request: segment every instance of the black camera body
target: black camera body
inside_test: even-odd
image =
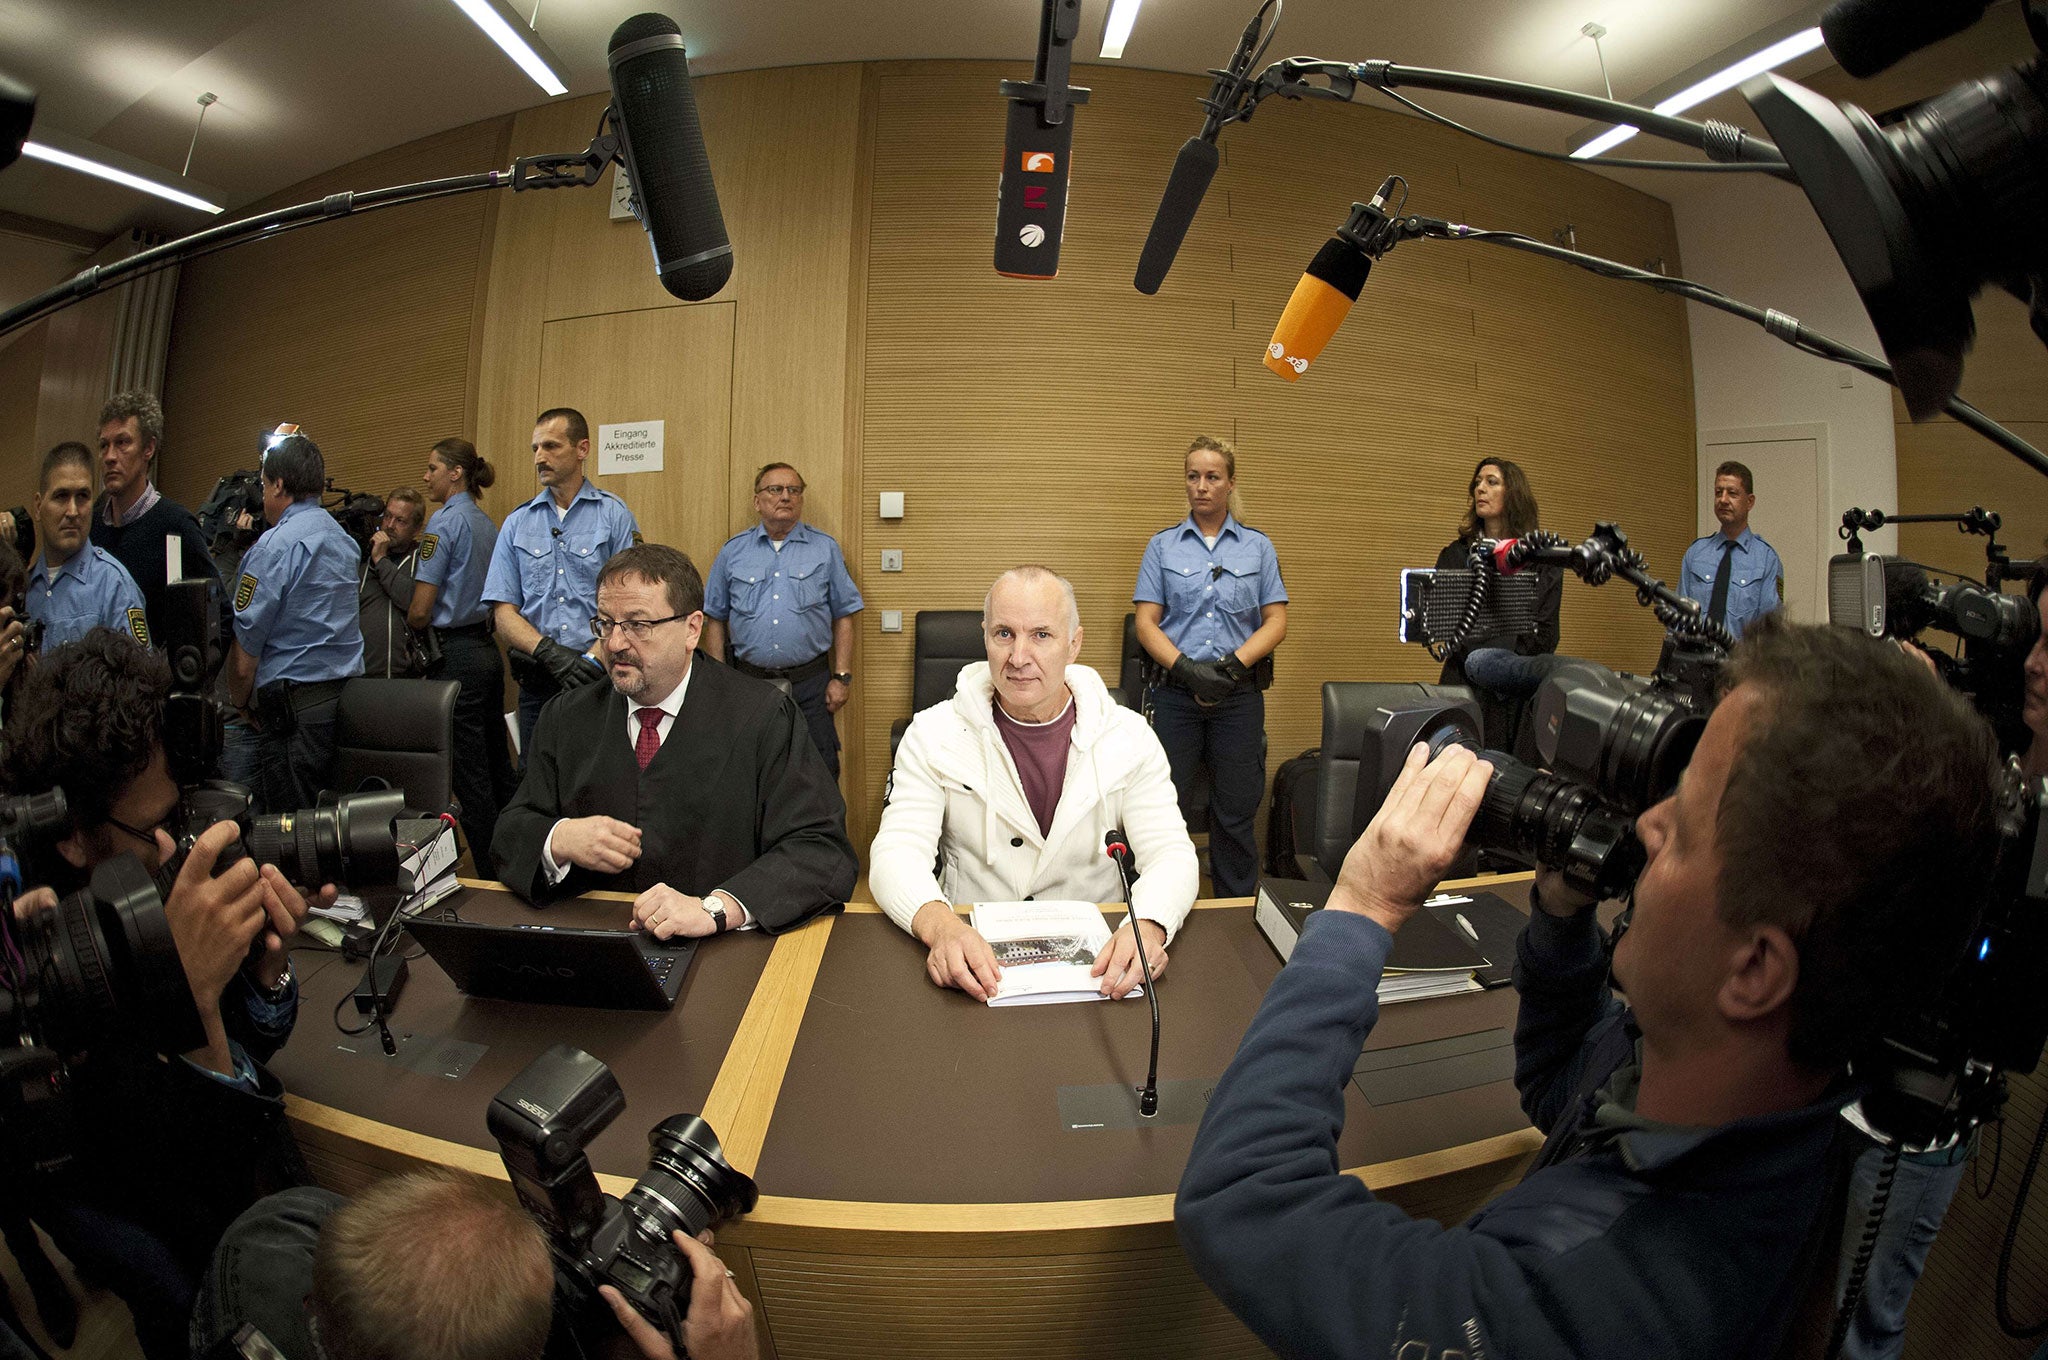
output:
[[[609,1283],[679,1346],[691,1281],[690,1266],[670,1240],[674,1230],[696,1235],[756,1206],[759,1191],[752,1179],[728,1165],[711,1126],[695,1114],[671,1115],[649,1132],[650,1166],[621,1200],[602,1194],[585,1153],[588,1143],[624,1109],[625,1098],[610,1070],[592,1055],[560,1043],[535,1060],[494,1097],[486,1118],[519,1199],[547,1233],[556,1264],[557,1292],[575,1329],[616,1327],[596,1288]]]

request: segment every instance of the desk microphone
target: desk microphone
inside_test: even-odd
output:
[[[1156,989],[1143,942],[1142,933],[1132,900],[1131,885],[1134,860],[1121,828],[1113,828],[1105,836],[1106,852],[1116,865],[1144,980],[1145,993],[1150,1005],[1152,1021],[1150,1059],[1146,1084],[1138,1090],[1140,1115],[1146,1119],[1156,1117],[1158,1109],[1157,1075],[1160,1022]]]

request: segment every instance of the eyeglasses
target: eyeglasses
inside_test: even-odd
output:
[[[802,485],[770,485],[757,488],[757,494],[763,494],[775,497],[786,495],[793,497],[801,497],[804,493],[806,488]]]
[[[691,617],[687,614],[649,620],[616,620],[599,616],[588,620],[593,637],[601,640],[608,638],[613,630],[622,628],[634,641],[645,640],[657,626]]]
[[[156,832],[162,830],[176,842],[180,825],[179,808],[174,806],[164,817],[147,829],[134,826],[108,814],[105,819],[107,824],[153,847],[156,845]]]

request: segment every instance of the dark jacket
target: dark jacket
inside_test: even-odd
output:
[[[1705,1130],[1650,1125],[1633,1116],[1633,1044],[1602,1043],[1603,1027],[1623,1023],[1608,1005],[1604,960],[1591,912],[1569,922],[1538,915],[1522,939],[1516,979],[1523,1005],[1517,1032],[1517,1082],[1528,1110],[1569,1124],[1562,1153],[1453,1229],[1413,1219],[1337,1169],[1344,1087],[1378,1012],[1374,993],[1392,937],[1363,916],[1324,912],[1312,918],[1210,1101],[1180,1188],[1175,1214],[1182,1242],[1202,1279],[1281,1356],[1359,1357],[1452,1352],[1527,1360],[1771,1356],[1806,1280],[1811,1233],[1826,1196],[1837,1101]],[[1616,1101],[1579,1102],[1591,1053],[1631,1059],[1604,1074]]]
[[[165,636],[163,604],[167,583],[165,541],[174,537],[181,542],[182,573],[185,579],[206,579],[212,582],[215,600],[222,598],[216,566],[208,553],[205,539],[192,512],[164,497],[131,524],[115,526],[105,522],[106,496],[102,494],[94,504],[89,536],[91,543],[111,553],[126,567],[143,594],[151,636],[161,644]]]
[[[520,790],[499,816],[492,846],[492,860],[507,886],[536,905],[598,889],[637,892],[661,883],[696,897],[723,887],[769,932],[786,930],[845,900],[855,885],[859,864],[846,834],[844,804],[794,702],[766,682],[745,677],[699,651],[692,662],[687,697],[662,746],[644,773],[638,767],[629,738],[626,700],[607,683],[584,686],[551,700],[539,717]],[[627,872],[608,876],[573,867],[560,884],[546,884],[541,845],[558,819],[607,814],[642,830],[641,857]]]
[[[415,583],[416,548],[401,555],[389,554],[377,561],[365,554],[359,570],[359,620],[364,646],[364,675],[390,678],[419,676],[425,671],[418,636],[406,621]]]

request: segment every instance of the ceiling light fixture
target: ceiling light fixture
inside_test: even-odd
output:
[[[1693,84],[1655,105],[1655,112],[1668,115],[1680,114],[1754,76],[1770,70],[1820,47],[1824,41],[1819,27],[1813,27],[1796,33]],[[1637,135],[1638,129],[1628,124],[1611,128],[1570,153],[1572,158],[1585,159],[1596,157]]]
[[[562,64],[531,30],[500,0],[453,0],[454,4],[549,96],[566,94],[567,86],[557,73]]]
[[[224,212],[223,206],[165,184],[82,155],[60,149],[47,143],[30,140],[23,144],[22,155],[151,194],[178,204],[213,214]]]
[[[1114,0],[1105,25],[1100,58],[1107,60],[1121,59],[1135,22],[1142,0]]]

